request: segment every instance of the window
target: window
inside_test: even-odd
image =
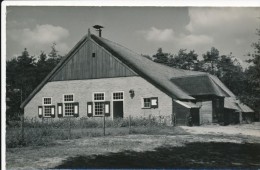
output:
[[[73,116],[74,114],[74,103],[64,103],[64,110],[65,116]]]
[[[92,57],[94,58],[96,56],[95,53],[92,53]]]
[[[104,101],[104,93],[94,93],[94,100],[97,101]]]
[[[52,102],[52,98],[50,97],[43,97],[43,117],[51,117],[52,115],[52,105],[51,107]]]
[[[113,95],[113,100],[123,100],[123,92],[114,92]]]
[[[102,116],[104,113],[104,107],[105,93],[94,93],[93,100],[94,98],[94,115],[97,116]]]
[[[74,107],[74,95],[72,94],[65,94],[64,97],[64,116],[74,116],[74,110],[75,112]]]
[[[151,99],[149,98],[143,98],[143,108],[151,108]]]
[[[68,94],[70,95],[64,95],[64,102],[73,102],[74,101],[74,97],[73,94]]]
[[[142,108],[155,108],[153,109],[158,108],[158,97],[152,97],[150,98],[143,98],[142,104]]]
[[[104,111],[104,102],[95,102],[95,115],[99,116],[102,115],[103,115]]]
[[[49,97],[44,97],[43,100],[43,105],[51,105],[52,104],[52,100],[51,99],[53,98]]]
[[[51,117],[51,112],[52,106],[44,106],[44,117]]]

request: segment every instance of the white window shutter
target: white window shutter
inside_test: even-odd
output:
[[[74,104],[74,116],[77,117],[79,116],[79,104],[80,103],[76,102]]]
[[[104,102],[105,110],[105,116],[110,116],[110,101],[106,101]]]
[[[87,113],[88,117],[92,117],[93,115],[93,102],[87,102]]]
[[[63,116],[63,103],[59,103],[57,104],[58,116],[59,118]]]
[[[38,114],[39,118],[42,118],[43,114],[43,107],[42,106],[38,106]]]

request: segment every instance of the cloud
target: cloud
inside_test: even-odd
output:
[[[199,45],[212,44],[214,40],[213,39],[213,38],[207,35],[195,35],[189,34],[191,35],[184,35],[179,38],[179,41],[180,45],[185,46],[195,46]]]
[[[153,27],[152,26],[149,30],[145,30],[139,31],[138,32],[144,35],[144,36],[147,41],[158,42],[168,42],[174,40],[174,33],[173,29],[165,28],[167,29],[160,29]]]
[[[15,39],[18,41],[20,41],[24,46],[35,44],[41,45],[50,44],[54,42],[59,42],[65,38],[67,38],[69,35],[69,31],[64,28],[58,26],[48,25],[35,25],[37,26],[33,29],[31,29],[27,28],[22,30],[20,35],[13,35],[13,38],[16,37]]]
[[[187,47],[201,45],[205,44],[209,44],[213,43],[213,38],[209,36],[201,34],[200,35],[192,34],[187,34],[181,33],[177,34],[176,35],[174,30],[169,28],[161,29],[156,28],[154,27],[149,28],[151,29],[146,30],[138,31],[138,33],[141,33],[147,41],[152,42],[157,42],[161,43],[166,42],[170,42],[176,44],[177,44],[180,46],[184,46],[183,48],[189,46]]]
[[[220,33],[223,35],[230,35],[230,32],[234,32],[244,33],[252,31],[252,24],[256,26],[255,28],[257,28],[258,21],[257,17],[259,17],[259,9],[257,8],[207,8],[203,7],[205,8],[189,8],[189,14],[190,20],[189,24],[185,27],[189,32],[198,34],[202,33],[211,34],[216,34]],[[241,21],[243,21],[243,24],[241,24]],[[236,36],[238,35],[237,33]]]
[[[56,47],[58,51],[62,52],[66,52],[68,47],[68,46],[64,41],[68,36],[69,38],[69,31],[63,27],[46,24],[47,25],[36,25],[36,27],[32,29],[28,28],[20,29],[15,29],[7,30],[7,36],[8,36],[14,41],[18,43],[23,47],[27,47],[29,49],[36,49],[43,50],[50,49],[50,47],[54,41],[57,45]]]

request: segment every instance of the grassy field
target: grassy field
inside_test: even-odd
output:
[[[104,136],[103,124],[102,120],[91,120],[82,118],[84,119],[75,120],[65,119],[55,122],[48,122],[46,123],[25,121],[23,127],[23,133],[20,123],[14,123],[7,128],[6,139],[6,147],[9,148],[21,147],[32,146],[48,146],[53,144],[57,140],[61,140],[76,139],[90,137],[97,137]],[[105,135],[108,136],[124,135],[133,134],[163,134],[168,133],[167,129],[170,128],[163,124],[159,124],[151,119],[132,119],[131,124],[128,120],[122,119],[118,119],[113,121],[109,120],[106,121]]]
[[[254,168],[260,168],[260,145],[260,137],[254,132],[259,132],[260,124],[256,124],[243,126],[228,126],[224,128],[216,126],[195,127],[193,131],[189,128],[179,127],[170,127],[151,124],[140,124],[130,127],[111,126],[107,127],[107,135],[103,136],[102,126],[81,128],[75,126],[71,130],[71,136],[68,140],[68,128],[56,129],[52,126],[46,133],[44,128],[35,126],[26,126],[26,132],[28,143],[21,146],[17,145],[7,148],[6,159],[8,169],[55,168],[98,168],[102,167],[125,168],[133,168],[137,167],[142,168],[189,168],[193,167],[200,168],[243,168],[247,167]],[[15,134],[20,133],[19,128],[8,128],[7,135],[11,142],[11,137],[15,137]],[[255,131],[249,135],[241,133],[231,134],[230,131],[234,131],[240,128],[246,131]],[[204,133],[197,133],[202,130]],[[212,133],[211,129],[214,129],[214,133]],[[42,140],[40,142],[33,140]]]

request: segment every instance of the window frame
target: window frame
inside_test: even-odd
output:
[[[113,94],[111,95],[112,97],[111,96],[113,102],[114,101],[124,101],[124,91],[116,91],[111,93]],[[123,99],[114,99],[114,94],[117,93],[123,93]]]
[[[74,112],[75,112],[73,103],[74,103],[75,99],[75,97],[74,93],[66,93],[68,94],[63,94],[63,117],[74,117]],[[65,106],[66,108],[66,104],[72,104],[73,106],[72,106],[74,111],[73,114],[71,115],[66,115],[66,114],[65,110],[66,112]],[[65,101],[65,96],[67,95],[72,95],[73,97],[73,101]]]
[[[52,104],[52,97],[42,97],[42,105],[45,106],[49,106],[47,105],[51,106]],[[51,99],[51,103],[50,104],[46,104],[44,103],[44,99],[47,99],[45,98],[50,98]]]
[[[63,103],[70,103],[75,101],[74,95],[75,97],[74,93],[66,93],[68,94],[63,94]],[[72,95],[73,97],[73,101],[65,101],[65,96],[67,95]]]
[[[100,117],[104,116],[105,112],[105,110],[103,110],[103,114],[101,114],[97,115],[96,112],[96,103],[103,103],[103,107],[104,107],[103,109],[105,109],[105,97],[105,92],[93,92],[92,98],[93,106],[93,110],[92,108],[93,113],[93,117]],[[104,96],[103,100],[95,100],[95,94],[103,94]]]
[[[142,108],[145,109],[151,109],[151,97],[142,97]],[[150,102],[150,106],[149,107],[145,107],[145,101],[143,100],[148,99],[150,100],[149,104]],[[146,101],[146,103],[147,103],[147,102]]]
[[[52,97],[46,97],[42,97],[42,117],[49,118],[53,117],[52,116]],[[46,99],[49,98],[51,100],[50,104],[46,104],[44,103],[44,99]],[[50,113],[47,113],[51,115],[46,115],[46,112],[45,111],[48,106],[50,110]]]

